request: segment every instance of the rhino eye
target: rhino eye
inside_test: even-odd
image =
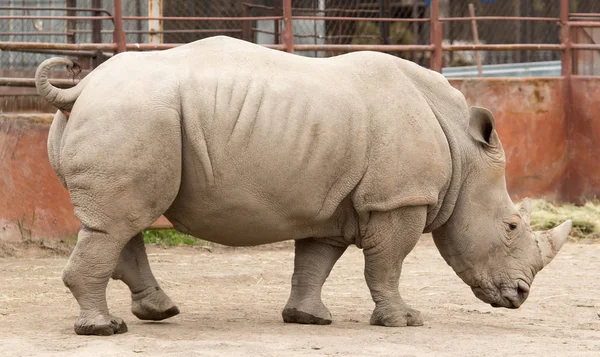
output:
[[[515,230],[517,228],[517,224],[515,223],[509,223],[509,225],[508,225],[510,230]]]

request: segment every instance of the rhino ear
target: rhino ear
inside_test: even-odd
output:
[[[469,131],[470,134],[474,139],[483,144],[490,147],[496,147],[499,141],[497,135],[495,128],[495,121],[491,112],[485,108],[472,106],[470,110]]]

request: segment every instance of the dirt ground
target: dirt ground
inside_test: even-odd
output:
[[[422,327],[394,328],[370,326],[368,322],[373,305],[362,274],[364,265],[361,251],[353,247],[338,262],[324,288],[323,299],[333,314],[334,323],[327,326],[283,324],[280,313],[288,297],[293,260],[292,242],[252,248],[227,248],[218,246],[211,249],[150,247],[148,251],[153,269],[160,283],[183,313],[162,323],[146,323],[138,320],[129,312],[130,298],[126,286],[118,281],[110,281],[108,289],[109,306],[113,314],[125,319],[130,330],[126,334],[107,337],[77,337],[71,329],[79,308],[60,278],[67,257],[40,257],[33,253],[28,257],[0,258],[0,356],[333,356],[586,356],[600,356],[600,245],[568,243],[553,262],[536,277],[528,301],[518,310],[496,309],[476,299],[468,288],[443,261],[429,236],[424,236],[405,262],[400,290],[409,304],[423,312],[426,324]]]

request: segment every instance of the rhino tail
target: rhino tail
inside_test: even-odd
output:
[[[80,66],[76,63],[66,58],[58,57],[53,57],[42,62],[38,67],[35,74],[35,84],[39,95],[68,116],[76,100],[83,90],[83,85],[79,84],[69,89],[61,89],[56,87],[51,84],[48,77],[51,69],[56,66],[61,65],[66,65],[74,74],[81,70]]]

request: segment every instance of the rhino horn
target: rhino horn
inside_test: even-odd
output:
[[[533,233],[538,246],[540,250],[543,266],[546,266],[553,259],[564,244],[566,242],[572,227],[572,220],[568,220],[560,225],[550,230],[541,232],[535,232]]]

